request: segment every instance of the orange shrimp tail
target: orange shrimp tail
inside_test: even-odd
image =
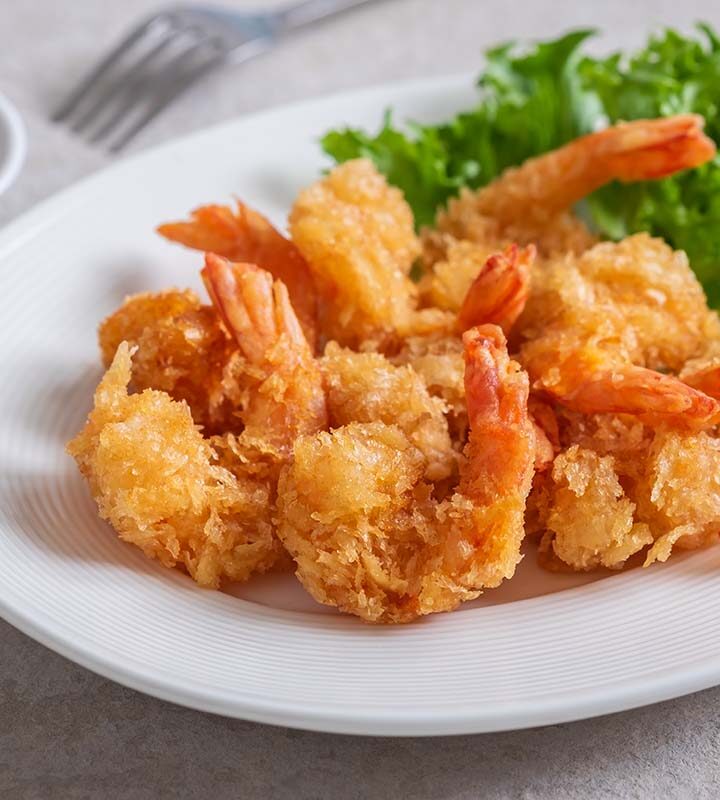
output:
[[[529,386],[527,374],[508,355],[506,339],[501,327],[491,324],[473,327],[463,334],[465,369],[465,384],[468,416],[471,428],[482,427],[484,422],[494,419],[510,423],[519,419],[519,411],[526,417]]]
[[[538,387],[551,393],[563,405],[585,414],[599,413],[630,414],[649,426],[662,425],[691,430],[703,430],[720,422],[720,402],[689,386],[674,376],[663,374],[647,368],[624,364],[616,367],[601,365],[602,361],[591,354],[580,353],[559,366],[560,380],[549,386],[541,382]]]
[[[203,206],[193,211],[190,220],[160,225],[157,230],[163,237],[193,249],[217,254],[233,261],[256,264],[286,285],[294,308],[301,323],[307,340],[314,350],[317,334],[317,296],[313,278],[307,263],[293,242],[284,236],[261,214],[238,201],[236,212],[227,206],[213,205]]]
[[[468,290],[458,315],[457,324],[461,333],[476,325],[493,324],[500,326],[506,336],[524,308],[529,294],[531,268],[536,256],[536,249],[533,244],[521,249],[515,244],[511,244],[503,252],[494,254],[489,257]]]
[[[272,275],[252,264],[234,263],[208,252],[205,267],[200,273],[213,303],[227,331],[236,341],[246,358],[252,363],[261,364],[266,353],[277,337],[273,298],[273,282]]]
[[[589,136],[597,138],[609,147],[608,157],[612,172],[617,179],[627,182],[662,178],[683,170],[700,166],[714,157],[716,150],[714,142],[703,133],[704,119],[701,115],[687,114],[653,120],[639,120],[616,126]]]

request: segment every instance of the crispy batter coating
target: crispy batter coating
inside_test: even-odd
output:
[[[691,435],[682,435],[676,432],[664,432],[656,435],[649,450],[646,469],[635,490],[635,498],[638,505],[638,516],[651,524],[656,541],[647,556],[646,565],[656,560],[665,561],[673,548],[694,549],[716,542],[720,531],[720,440],[704,432]]]
[[[468,420],[465,396],[463,345],[459,336],[413,336],[404,340],[402,348],[391,359],[394,364],[411,366],[422,379],[430,395],[444,401],[449,428],[453,441],[464,444],[467,437]]]
[[[243,582],[253,573],[270,569],[282,557],[282,549],[272,530],[268,487],[250,478],[242,479],[217,464],[212,443],[203,438],[193,422],[188,405],[172,400],[167,394],[150,389],[130,396],[126,390],[131,376],[131,349],[122,342],[110,367],[96,391],[94,407],[83,430],[67,446],[87,480],[102,517],[110,522],[123,540],[132,543],[167,567],[183,566],[199,584],[216,589],[224,579]]]
[[[310,266],[324,304],[321,310],[321,324],[325,337],[355,348],[367,340],[380,341],[412,325],[417,291],[408,274],[414,260],[419,255],[420,247],[414,232],[412,213],[401,192],[387,183],[370,161],[361,159],[347,162],[334,169],[328,176],[301,192],[290,213],[289,224],[292,239]]]
[[[578,257],[566,256],[539,264],[532,274],[529,300],[515,330],[518,341],[541,340],[548,330],[568,330],[568,339],[582,340],[620,353],[625,360],[654,370],[677,371],[690,359],[700,355],[708,340],[720,338],[720,324],[717,313],[708,309],[706,297],[683,252],[672,250],[663,240],[637,233],[619,242],[602,242]]]
[[[438,503],[432,496],[432,486],[423,479],[428,460],[399,427],[380,422],[356,423],[295,441],[294,459],[282,474],[279,486],[280,538],[296,561],[298,578],[316,599],[373,622],[406,622],[420,615],[452,609],[512,575],[520,558],[525,500],[530,487],[535,446],[533,429],[527,413],[527,378],[508,357],[500,328],[485,326],[466,333],[466,382],[471,428],[459,485],[453,495]]]
[[[409,366],[395,366],[382,355],[375,353],[357,353],[330,342],[321,363],[326,388],[330,427],[335,428],[354,422],[380,422],[397,425],[411,443],[423,454],[426,464],[424,478],[434,481],[449,478],[457,468],[458,453],[453,448],[444,414],[445,405],[439,398],[431,396],[421,377]]]
[[[617,569],[632,555],[654,541],[647,524],[634,522],[634,504],[626,497],[615,472],[613,460],[610,456],[599,456],[592,451],[573,445],[555,459],[552,470],[553,494],[551,507],[546,520],[546,529],[553,534],[552,549],[558,558],[578,571],[590,570],[600,566]]]
[[[720,439],[705,432],[691,433],[668,430],[654,430],[628,417],[609,415],[586,416],[565,410],[559,416],[563,449],[554,462],[552,472],[537,476],[530,503],[532,527],[545,532],[544,546],[556,560],[575,570],[589,570],[599,566],[620,569],[633,554],[644,550],[646,566],[656,560],[667,560],[673,548],[693,549],[715,542],[720,531]]]
[[[235,346],[221,328],[217,314],[210,306],[203,305],[193,292],[172,290],[158,293],[144,293],[127,298],[121,307],[101,323],[98,334],[103,361],[108,368],[121,341],[126,341],[137,348],[133,361],[132,384],[138,390],[149,388],[167,392],[173,399],[186,401],[191,409],[194,421],[208,432],[240,431],[241,425],[235,409],[242,390],[241,371]]]

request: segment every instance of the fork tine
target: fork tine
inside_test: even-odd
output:
[[[71,126],[72,131],[79,133],[101,114],[105,108],[109,105],[118,94],[123,95],[133,88],[134,79],[147,67],[171,44],[177,40],[179,32],[169,28],[164,31],[162,36],[151,49],[146,52],[140,59],[130,66],[123,73],[119,74],[113,84],[107,87],[86,109]],[[94,137],[89,141],[95,141]]]
[[[156,100],[138,120],[110,144],[109,149],[113,153],[121,149],[161,111],[177,97],[192,85],[221,64],[228,56],[224,53],[218,53],[200,65],[180,76],[174,81],[167,85],[166,89],[159,94]]]
[[[87,140],[91,143],[97,143],[104,138],[126,117],[143,97],[148,94],[146,87],[141,84],[136,83],[128,85],[121,93],[122,100],[105,121]],[[202,46],[202,41],[195,41],[167,61],[163,66],[163,73],[169,73],[181,66],[183,62]],[[110,92],[109,101],[115,96]]]
[[[169,19],[166,14],[161,12],[142,23],[137,27],[124,39],[103,59],[93,68],[52,115],[53,122],[59,122],[66,118],[75,111],[85,95],[97,81],[103,77],[121,58],[124,54],[160,22],[168,23]]]

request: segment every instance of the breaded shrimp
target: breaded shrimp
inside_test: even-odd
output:
[[[451,330],[453,320],[437,309],[416,310],[418,289],[408,276],[421,247],[414,231],[412,212],[398,189],[390,186],[369,160],[346,161],[326,177],[300,193],[290,214],[289,225],[292,238],[312,269],[323,304],[321,323],[325,337],[354,348],[371,343],[382,344],[389,340],[442,327]]]
[[[488,256],[512,243],[536,245],[542,258],[568,253],[580,254],[598,241],[570,211],[575,203],[612,180],[633,181],[659,178],[702,164],[714,156],[715,146],[702,132],[703,119],[694,114],[667,118],[623,123],[577,139],[558,149],[527,161],[519,167],[509,169],[489,185],[475,192],[465,190],[437,215],[437,230],[423,233],[424,261],[428,272],[421,283],[423,301],[457,312],[473,279]]]
[[[513,330],[513,339],[519,348],[521,361],[529,371],[535,389],[546,393],[571,408],[586,413],[629,413],[650,424],[666,423],[677,427],[706,428],[719,421],[720,404],[667,372],[680,370],[689,358],[707,348],[707,343],[720,337],[720,323],[716,313],[708,309],[704,293],[687,262],[686,254],[672,251],[663,241],[639,233],[618,243],[601,243],[579,256],[566,256],[541,263],[533,272],[529,299]]]
[[[266,270],[286,286],[292,303],[307,340],[314,351],[316,342],[317,302],[315,286],[308,266],[296,246],[273,227],[264,216],[238,201],[236,211],[226,206],[210,205],[193,210],[189,221],[162,224],[157,230],[163,237],[196,250],[214,253],[235,262],[253,263]]]
[[[689,360],[705,352],[709,341],[720,339],[720,324],[717,313],[709,309],[704,292],[682,251],[675,251],[660,239],[641,233],[626,238],[621,241],[600,243],[580,256],[566,256],[543,261],[532,271],[530,296],[514,332],[520,342],[542,337],[549,328],[573,329],[572,336],[621,353],[632,363],[661,371],[679,372]]]
[[[672,117],[623,123],[579,138],[558,149],[527,161],[519,167],[509,169],[489,185],[475,192],[466,192],[459,198],[450,202],[447,210],[438,216],[438,229],[459,238],[487,242],[487,230],[478,238],[473,218],[482,220],[486,229],[488,219],[495,221],[497,233],[502,237],[510,233],[512,240],[525,244],[536,241],[535,232],[540,232],[559,214],[568,210],[577,202],[614,179],[626,182],[657,179],[703,164],[715,155],[715,145],[702,131],[704,120],[700,115],[687,114]],[[530,235],[518,236],[518,231],[524,231]]]
[[[543,532],[543,561],[581,571],[600,567],[621,568],[630,556],[644,550],[645,565],[668,558],[672,549],[694,549],[716,541],[720,532],[720,440],[706,432],[690,433],[674,430],[653,430],[626,416],[600,415],[585,416],[574,412],[560,411],[561,452],[555,459],[551,472],[539,476],[528,504],[533,510],[532,527]]]
[[[101,323],[98,334],[104,365],[109,368],[120,342],[125,341],[136,348],[132,368],[132,386],[138,390],[150,388],[166,392],[175,400],[185,400],[190,406],[194,421],[208,433],[240,430],[241,424],[235,412],[236,399],[242,389],[238,384],[234,357],[237,348],[225,333],[213,308],[202,304],[194,292],[173,290],[164,292],[140,294],[127,298],[121,307]]]
[[[298,578],[317,600],[374,622],[407,622],[421,615],[448,610],[511,577],[520,558],[525,502],[532,478],[535,438],[527,411],[528,379],[508,357],[504,335],[496,326],[484,326],[465,333],[466,384],[470,434],[456,492],[440,503],[432,498],[432,485],[424,481],[427,459],[398,426],[381,423],[356,423],[296,440],[293,461],[284,469],[279,486],[280,537],[296,562]]]
[[[379,353],[358,353],[340,347],[332,341],[327,347],[320,364],[325,379],[330,426],[336,428],[355,422],[380,422],[397,425],[426,459],[425,479],[433,481],[449,478],[457,468],[458,453],[453,447],[444,413],[445,405],[441,399],[431,396],[421,377],[409,366],[395,366]]]
[[[542,360],[548,364],[547,368],[539,367],[541,361],[527,355],[534,351],[529,346],[524,352],[524,361],[531,375],[536,376],[533,390],[547,393],[560,403],[582,413],[618,413],[634,415],[639,420],[651,426],[665,425],[692,430],[700,430],[720,423],[720,403],[699,390],[694,389],[673,376],[627,363],[600,348],[587,345],[578,347],[566,356],[554,351],[552,366],[545,355]]]
[[[223,580],[244,581],[253,573],[270,569],[284,554],[271,526],[268,487],[249,478],[242,480],[216,464],[216,454],[209,440],[204,439],[195,425],[186,402],[174,402],[166,393],[152,390],[129,396],[127,389],[131,374],[131,349],[123,342],[95,394],[95,405],[83,430],[67,446],[87,480],[102,517],[110,522],[123,540],[134,544],[167,567],[182,565],[199,584],[216,589]]]
[[[292,307],[287,290],[281,281],[274,281],[269,273],[251,264],[233,263],[212,253],[206,255],[206,262],[202,276],[212,300],[227,330],[234,338],[246,360],[249,383],[240,416],[245,426],[239,441],[258,455],[278,465],[288,459],[296,436],[313,434],[327,426],[327,411],[321,372]]]

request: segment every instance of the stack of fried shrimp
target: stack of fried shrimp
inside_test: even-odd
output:
[[[659,178],[706,162],[716,152],[698,117],[690,115],[616,125],[525,163],[477,192],[465,191],[438,215],[436,227],[416,237],[411,210],[367,160],[348,161],[299,194],[289,216],[289,238],[244,204],[200,207],[189,220],[160,226],[163,237],[205,253],[202,276],[210,302],[180,289],[130,297],[98,329],[106,369],[85,427],[68,446],[106,519],[121,537],[169,567],[181,566],[202,586],[216,588],[266,570],[291,568],[314,599],[372,622],[395,623],[451,609],[514,576],[525,534],[537,537],[540,562],[551,569],[581,571],[663,561],[675,550],[707,546],[720,534],[720,326],[683,254],[642,233],[616,243],[599,242],[571,210],[576,202],[605,183]],[[410,280],[411,267],[422,265],[420,282]]]

